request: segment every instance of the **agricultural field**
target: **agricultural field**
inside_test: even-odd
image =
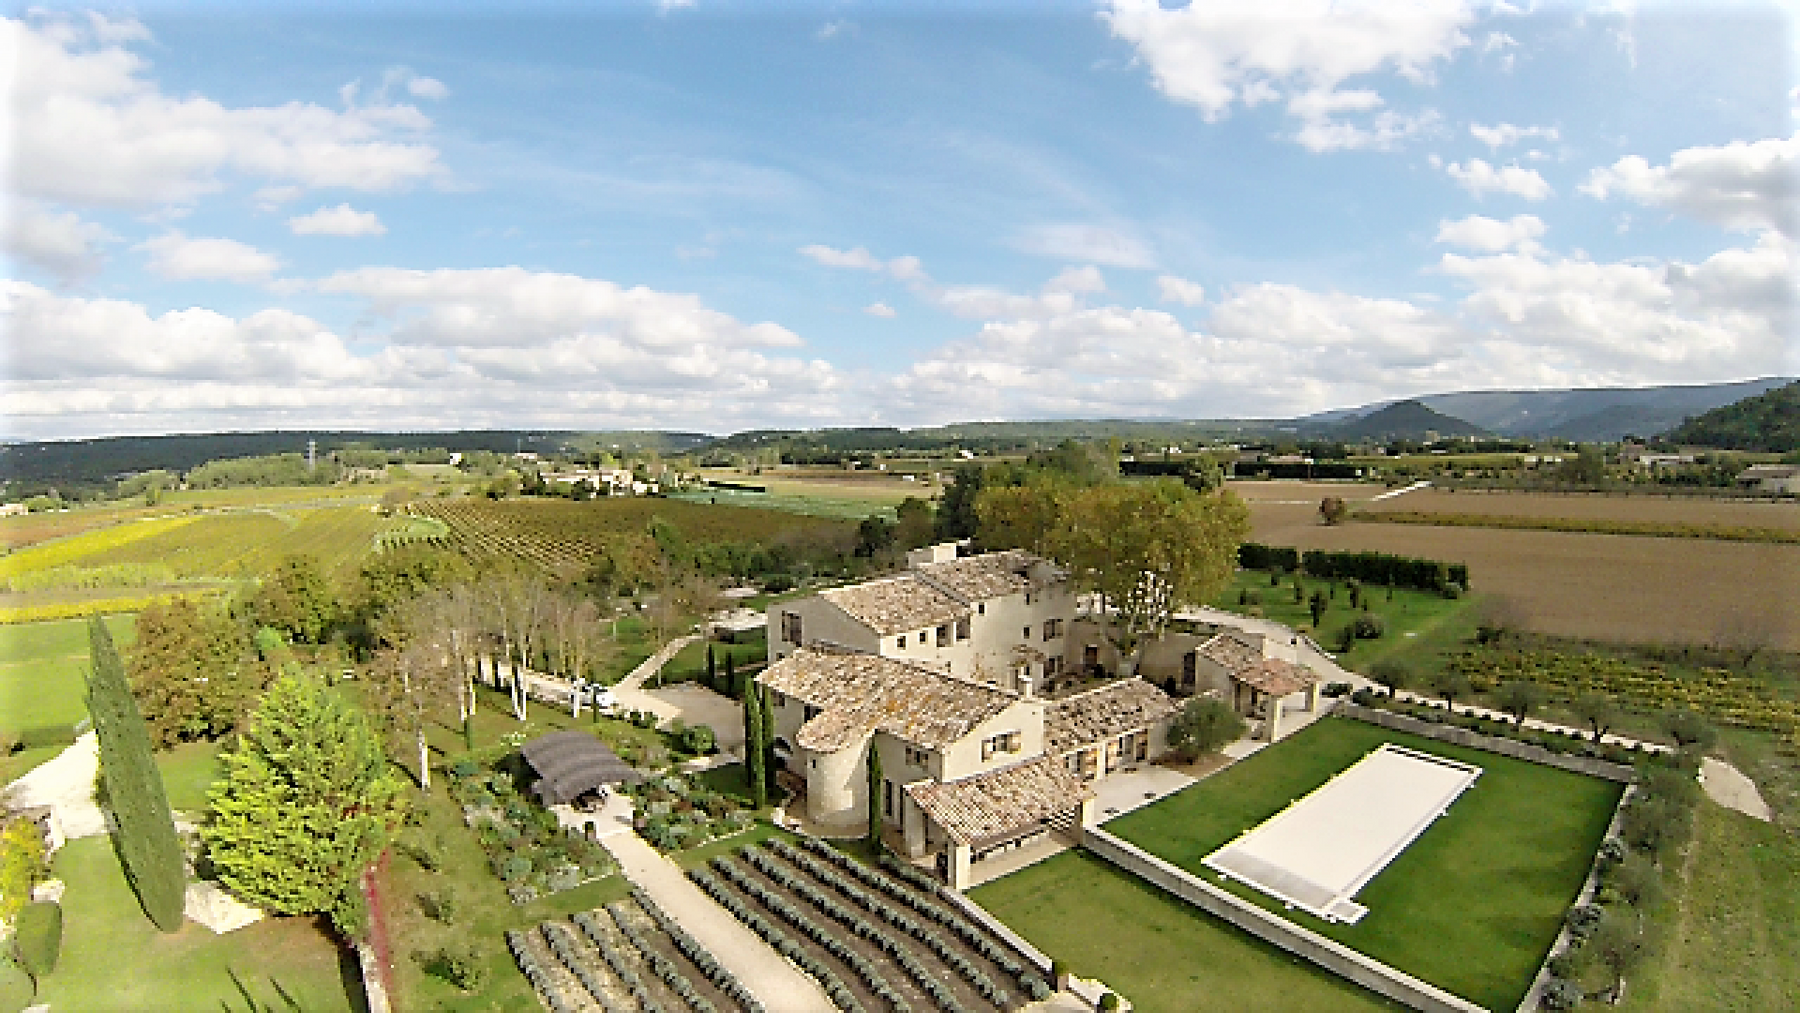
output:
[[[906,481],[899,476],[877,472],[818,469],[793,469],[749,475],[731,469],[709,469],[701,473],[706,479],[760,487],[766,491],[705,487],[692,488],[673,494],[674,498],[696,503],[749,506],[808,515],[858,521],[874,513],[893,520],[895,507],[909,496],[928,500],[940,490],[930,481]]]
[[[1086,852],[1072,849],[975,888],[968,896],[1042,951],[1067,961],[1073,974],[1101,980],[1124,995],[1140,1013],[1234,1013],[1275,1009],[1288,1013],[1350,1013],[1404,1009],[1208,915]]]
[[[1511,517],[1701,525],[1749,528],[1776,528],[1800,531],[1800,503],[1695,498],[1691,496],[1668,498],[1645,495],[1612,496],[1575,494],[1488,492],[1422,489],[1379,502],[1356,504],[1359,510],[1375,514],[1393,511],[1472,514]]]
[[[1478,765],[1484,773],[1453,805],[1356,896],[1370,912],[1357,924],[1331,924],[1298,911],[1283,911],[1279,901],[1231,881],[1225,888],[1290,920],[1489,1009],[1513,1010],[1528,989],[1587,873],[1620,796],[1619,785],[1494,754],[1465,749],[1340,718],[1328,718],[1174,795],[1108,823],[1107,830],[1197,875],[1209,875],[1202,858],[1278,812],[1385,742]]]
[[[1800,599],[1800,546],[1549,531],[1349,523],[1330,528],[1319,523],[1316,504],[1323,495],[1341,495],[1355,508],[1383,490],[1372,485],[1266,482],[1230,484],[1250,506],[1254,541],[1302,548],[1378,551],[1464,563],[1470,568],[1474,593],[1508,601],[1528,627],[1552,635],[1632,642],[1703,642],[1751,633],[1784,650],[1800,650],[1800,620],[1791,604]],[[1745,504],[1618,498],[1604,501],[1623,516],[1640,509],[1714,508],[1723,517],[1733,509],[1784,504]],[[1458,493],[1459,503],[1501,501],[1505,496]],[[1578,497],[1520,496],[1553,503],[1591,503]],[[1415,492],[1378,503],[1406,510]]]
[[[493,500],[468,498],[421,501],[411,508],[416,515],[438,519],[448,526],[455,544],[476,557],[516,557],[564,575],[578,573],[622,539],[641,536],[653,519],[660,518],[674,525],[689,542],[852,544],[856,525],[851,522],[762,509],[706,505],[669,499],[611,498],[580,502],[546,499]]]
[[[755,1008],[753,995],[699,943],[643,894],[615,902],[604,907],[575,913],[568,919],[547,920],[527,930],[507,932],[508,945],[523,973],[543,995],[550,1008],[586,1009],[597,1002],[602,1009],[711,1009],[727,1013]]]
[[[877,870],[816,839],[806,838],[792,844],[778,838],[716,858],[707,866],[689,868],[689,877],[728,911],[817,980],[829,996],[849,998],[865,1010],[894,1008],[899,1001],[912,1009],[952,1008],[1003,1013],[1021,1002],[1048,996],[1050,986],[1016,950],[935,897],[936,887],[894,859]]]

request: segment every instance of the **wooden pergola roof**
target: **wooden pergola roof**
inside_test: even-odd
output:
[[[533,789],[545,805],[566,804],[578,797],[607,785],[642,780],[642,775],[622,760],[594,736],[586,732],[567,730],[546,734],[521,746],[521,753],[540,778],[533,785]]]

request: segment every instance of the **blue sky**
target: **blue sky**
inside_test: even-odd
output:
[[[986,418],[1282,416],[1446,390],[1719,381],[1800,371],[1794,307],[1796,18],[1793,5],[1277,3],[781,4],[697,2],[603,5],[166,5],[34,8],[5,21],[4,277],[0,284],[7,439],[246,428],[665,427],[723,432],[763,425],[927,424]]]

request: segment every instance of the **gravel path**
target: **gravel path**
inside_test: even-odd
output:
[[[47,806],[54,807],[66,838],[73,839],[107,833],[105,818],[92,796],[99,764],[96,732],[88,731],[54,758],[40,765],[7,786],[4,797],[9,806],[16,808]]]
[[[769,1010],[785,1013],[835,1013],[835,1009],[815,982],[767,945],[689,881],[680,869],[633,833],[618,833],[600,838],[631,881],[647,893],[673,919],[705,947],[758,997]]]
[[[1772,821],[1772,812],[1752,780],[1730,764],[1709,757],[1702,760],[1700,780],[1705,793],[1720,805],[1766,822]]]

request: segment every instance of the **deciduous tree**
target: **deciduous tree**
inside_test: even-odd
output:
[[[265,576],[249,600],[248,611],[255,625],[276,628],[298,643],[322,644],[334,620],[337,603],[323,574],[312,556],[290,555],[282,560],[272,572]]]
[[[1324,524],[1329,525],[1337,525],[1343,522],[1348,514],[1348,507],[1344,500],[1337,496],[1327,496],[1322,499],[1319,508],[1319,513]]]
[[[1525,718],[1542,704],[1543,695],[1541,690],[1536,684],[1520,680],[1503,683],[1494,694],[1494,704],[1505,713],[1513,717],[1516,725],[1521,727]]]
[[[1618,714],[1617,707],[1609,697],[1601,693],[1590,692],[1579,695],[1572,703],[1571,710],[1576,717],[1590,727],[1594,743],[1599,743],[1611,726],[1617,719]]]
[[[157,746],[166,748],[179,742],[215,738],[235,728],[264,682],[265,670],[251,657],[243,629],[220,608],[181,597],[151,603],[139,616],[137,639],[130,656],[129,679],[151,739]]]
[[[1241,737],[1245,729],[1245,722],[1227,703],[1214,697],[1196,697],[1189,700],[1168,728],[1167,739],[1170,748],[1190,758],[1211,752]]]

